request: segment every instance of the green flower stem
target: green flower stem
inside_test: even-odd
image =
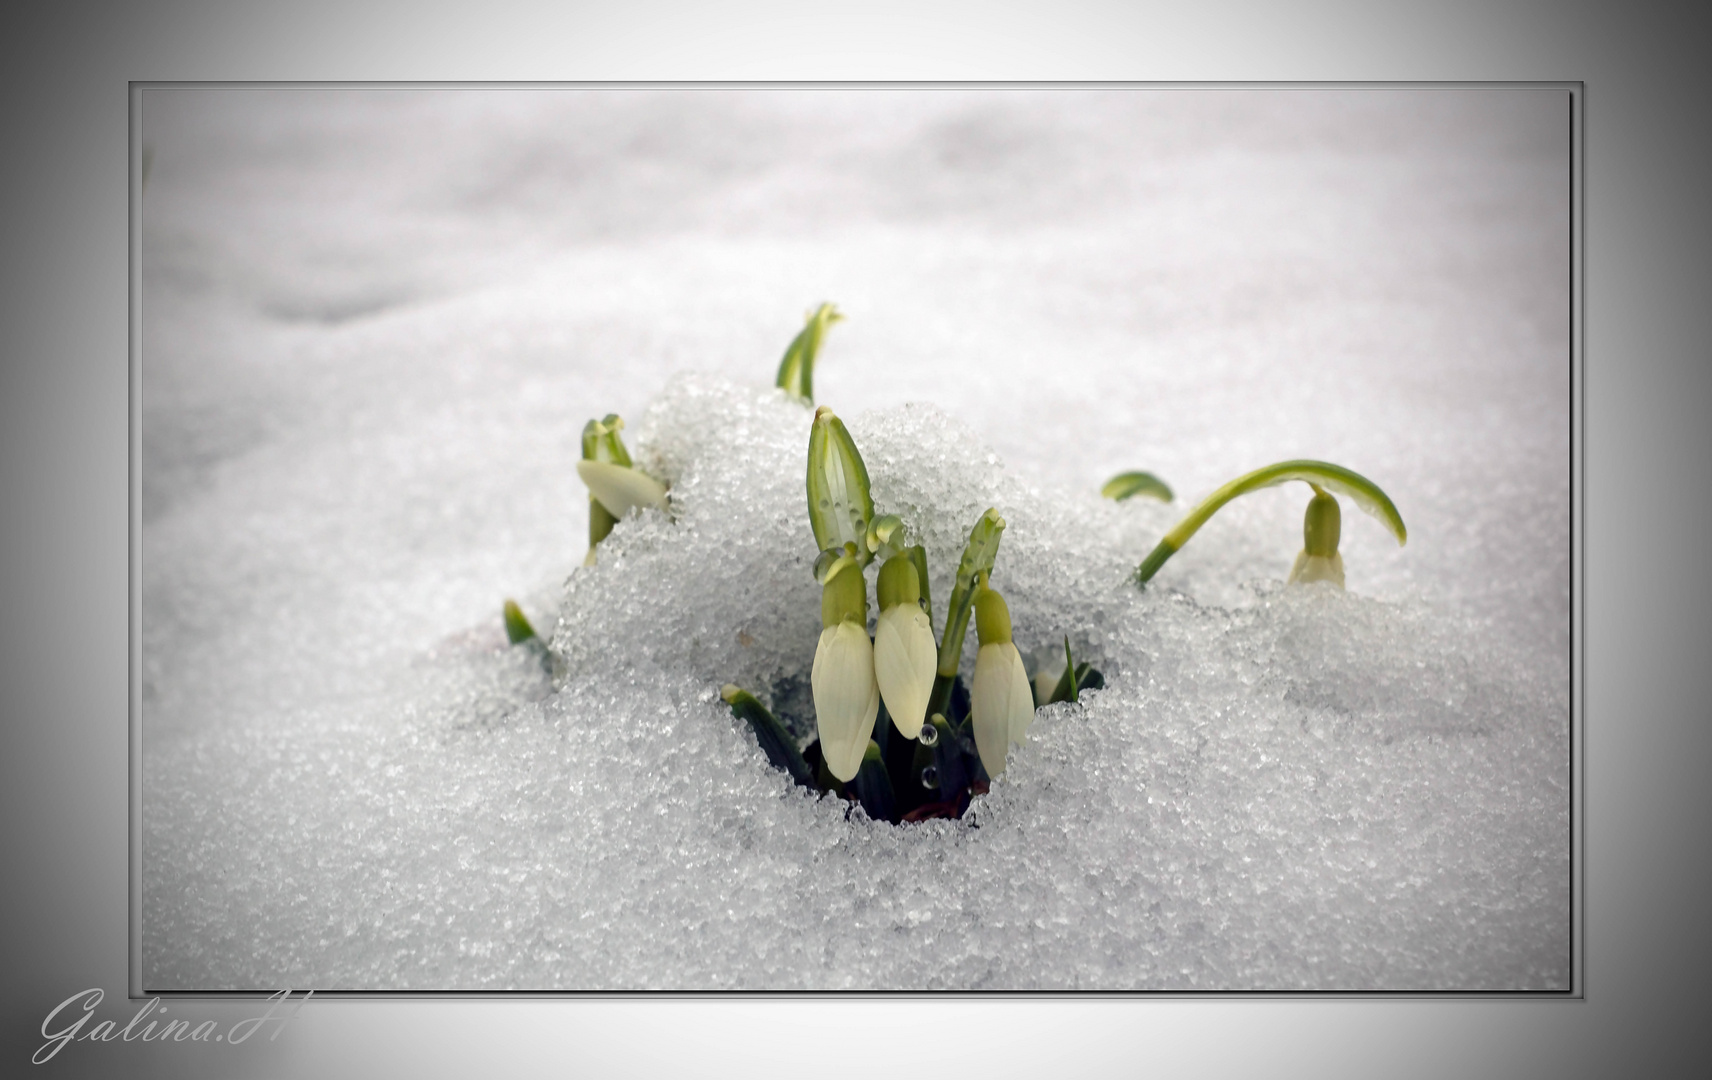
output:
[[[818,352],[829,328],[844,318],[831,303],[823,303],[815,311],[808,313],[803,328],[790,343],[781,361],[776,378],[776,385],[794,396],[813,404],[813,371]]]
[[[1079,688],[1078,675],[1071,651],[1067,634],[1064,641],[1066,661],[1066,669],[1048,699],[1048,704],[1062,701],[1079,702]]]
[[[931,624],[933,614],[925,547],[918,544],[906,549],[905,554],[909,557],[917,572],[917,581],[920,591],[920,603]]]
[[[948,606],[932,695],[929,700],[928,714],[948,713],[952,687],[959,669],[978,576],[992,570],[1006,523],[994,508],[989,508],[975,524],[958,567],[955,585]]]
[[[1399,545],[1406,543],[1406,528],[1392,501],[1378,486],[1353,471],[1328,463],[1310,460],[1292,460],[1265,467],[1232,480],[1215,491],[1165,535],[1138,568],[1135,575],[1138,584],[1145,584],[1217,510],[1233,499],[1253,491],[1292,480],[1299,480],[1349,497],[1359,507],[1384,525],[1398,540]]]

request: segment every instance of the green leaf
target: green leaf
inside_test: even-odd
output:
[[[1072,656],[1067,635],[1065,641],[1066,669],[1049,698],[1047,703],[1054,703],[1062,701],[1079,702],[1079,684],[1077,668]]]
[[[805,325],[788,346],[778,369],[776,385],[794,396],[813,404],[813,369],[821,345],[830,326],[844,318],[831,303],[824,303],[806,316]]]
[[[588,420],[582,434],[582,460],[606,462],[632,468],[632,459],[619,434],[625,424],[619,414],[608,414],[602,421]]]
[[[936,712],[949,713],[952,685],[957,675],[978,578],[993,569],[1005,523],[994,508],[989,508],[974,525],[958,567],[954,589],[948,605],[945,625],[940,641],[936,677],[928,709],[929,714]]]
[[[961,654],[972,606],[973,596],[979,575],[992,571],[1006,523],[994,508],[989,508],[974,525],[958,567],[953,592],[949,602],[944,633],[941,639],[938,671],[941,676],[955,676],[961,661]]]
[[[1143,495],[1166,502],[1172,501],[1173,493],[1165,483],[1151,473],[1140,471],[1133,471],[1119,474],[1108,480],[1101,490],[1102,495],[1115,501],[1122,501],[1135,495]]]
[[[1172,555],[1221,507],[1236,497],[1291,480],[1299,480],[1349,497],[1357,506],[1384,525],[1402,546],[1406,541],[1406,528],[1393,503],[1379,487],[1357,473],[1334,464],[1310,460],[1292,460],[1265,467],[1232,480],[1215,491],[1165,535],[1136,571],[1137,584],[1145,584]]]
[[[869,480],[863,461],[842,421],[828,407],[817,410],[809,441],[806,486],[809,517],[818,551],[854,544],[857,558],[864,567],[873,557],[866,544],[869,525],[874,516]]]
[[[863,808],[871,819],[879,821],[897,822],[896,801],[891,781],[878,744],[871,739],[855,780],[856,791]]]
[[[509,643],[514,645],[537,637],[536,632],[516,602],[510,599],[505,599],[502,610],[503,620]]]
[[[796,783],[805,787],[816,787],[814,775],[789,734],[770,712],[751,693],[728,683],[722,690],[722,697],[732,709],[734,715],[748,722],[771,765],[790,774]]]

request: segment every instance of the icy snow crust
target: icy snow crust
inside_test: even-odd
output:
[[[305,878],[354,898],[335,922],[306,896],[252,898],[273,913],[261,937],[233,943],[219,924],[160,926],[163,939],[208,946],[159,961],[247,986],[288,978],[336,986],[646,988],[1240,988],[1553,987],[1566,983],[1567,921],[1565,696],[1484,637],[1479,626],[1415,601],[1387,602],[1325,587],[1254,583],[1249,606],[1212,608],[1168,587],[1139,591],[1128,580],[1137,556],[1170,522],[1164,508],[1026,492],[969,430],[933,406],[905,405],[852,418],[880,513],[899,513],[929,549],[933,596],[947,597],[966,530],[989,504],[1008,520],[996,572],[1025,655],[1062,641],[1107,672],[1107,689],[1043,710],[1008,771],[963,819],[901,826],[870,822],[853,804],[795,789],[716,696],[728,680],[761,692],[805,684],[820,627],[801,475],[812,412],[777,392],[687,375],[649,409],[634,435],[638,463],[671,483],[672,513],[633,514],[566,584],[553,646],[569,676],[553,693],[540,658],[489,635],[456,658],[436,657],[423,716],[383,735],[328,727],[306,742],[254,732],[202,748],[197,770],[236,769],[247,806],[277,806],[252,843],[269,861],[256,889]],[[192,796],[166,813],[165,843],[216,807]],[[289,796],[297,784],[338,794],[319,808]]]
[[[1459,94],[407,94],[146,92],[143,136],[157,148],[143,219],[143,970],[149,988],[680,989],[1553,989],[1570,985],[1567,152],[1550,95]],[[1106,689],[1042,711],[1006,772],[964,819],[895,827],[790,785],[716,695],[735,681],[805,727],[819,607],[803,482],[811,412],[767,385],[799,312],[825,298],[851,316],[832,331],[815,384],[862,448],[879,513],[898,513],[928,549],[937,632],[967,530],[989,505],[1008,521],[995,572],[1025,658],[1070,644],[1105,672]],[[1300,544],[1307,487],[1294,483],[1231,503],[1141,592],[1128,575],[1193,502],[1238,473],[1292,456],[1336,460],[1380,482],[1410,525],[1406,549],[1345,504],[1347,591],[1280,584]],[[638,463],[671,484],[671,510],[625,519],[583,570],[586,496],[573,469],[582,422],[618,410]],[[1099,499],[1103,479],[1132,467],[1154,470],[1178,491],[1176,504]],[[498,611],[517,597],[552,651],[507,646]]]

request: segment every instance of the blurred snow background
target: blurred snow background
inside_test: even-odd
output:
[[[1528,90],[733,91],[186,89],[143,94],[143,466],[144,982],[151,988],[1081,987],[1086,988],[1560,988],[1569,985],[1570,270],[1568,96]],[[974,515],[993,504],[1010,520],[998,568],[1025,652],[1068,635],[1109,677],[1083,708],[1053,708],[971,820],[893,829],[792,791],[712,694],[728,678],[755,688],[807,673],[817,612],[800,478],[809,414],[767,390],[804,310],[825,299],[844,310],[816,372],[816,398],[846,417],[868,461],[878,501],[928,536],[938,599]],[[1409,523],[1406,549],[1345,503],[1346,596],[1280,587],[1299,545],[1305,487],[1278,488],[1232,503],[1139,594],[1123,577],[1192,503],[1237,473],[1292,456],[1335,460],[1381,483]],[[599,568],[583,572],[587,497],[573,470],[584,420],[622,413],[632,449],[673,481],[679,516],[621,523]],[[501,633],[498,603],[511,595],[572,663],[559,691]],[[1154,470],[1178,491],[1176,505],[1101,502],[1099,483],[1128,467]]]

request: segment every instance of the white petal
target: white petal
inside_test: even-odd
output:
[[[1012,642],[983,644],[978,652],[971,692],[971,712],[975,738],[980,758],[990,777],[996,777],[1003,772],[1009,743],[1019,738],[1032,720],[1033,710],[1032,696],[1020,655]]]
[[[666,505],[666,489],[657,481],[638,470],[607,462],[582,460],[577,463],[577,471],[592,495],[616,518],[623,518],[632,507],[643,506],[665,509]]]
[[[874,668],[879,691],[898,730],[907,738],[914,739],[919,735],[932,691],[937,665],[937,650],[927,615],[914,603],[899,603],[883,612],[878,620],[874,642]]]
[[[863,628],[850,620],[823,630],[817,648],[811,679],[821,751],[829,771],[839,780],[847,782],[855,777],[872,734],[879,707],[879,694],[874,672],[873,648]]]
[[[1329,556],[1311,556],[1304,550],[1298,556],[1287,580],[1288,583],[1309,583],[1321,581],[1333,582],[1339,589],[1344,588],[1345,583],[1343,562],[1340,553],[1335,552]]]
[[[1010,708],[1010,742],[1020,743],[1024,740],[1028,727],[1032,724],[1035,714],[1032,691],[1022,660],[1013,643],[1011,649],[1014,659],[1011,668],[1012,685],[1008,700]]]

